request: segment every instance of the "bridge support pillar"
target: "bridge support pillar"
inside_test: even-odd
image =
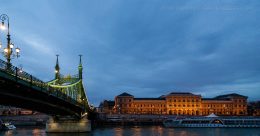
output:
[[[48,121],[46,123],[46,132],[51,132],[49,133],[56,132],[89,132],[91,131],[91,121],[86,118],[88,117],[85,117],[81,119],[77,119],[69,117],[62,117],[58,118],[54,117],[50,117]]]

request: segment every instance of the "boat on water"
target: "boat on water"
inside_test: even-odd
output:
[[[114,121],[114,122],[118,121],[122,121],[122,118],[119,116],[109,116],[111,117],[107,117],[106,120],[109,121]]]
[[[2,123],[1,128],[0,126],[1,130],[12,130],[17,128],[11,123],[9,122],[5,122],[7,123]]]
[[[256,127],[254,128],[260,127],[260,118],[248,117],[222,117],[216,116],[213,112],[211,115],[203,117],[184,118],[179,118],[177,117],[173,119],[168,119],[163,122],[163,125],[166,127],[192,127],[190,128],[197,127],[238,127],[244,127],[249,128]]]

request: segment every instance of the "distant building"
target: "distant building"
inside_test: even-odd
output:
[[[7,106],[0,105],[0,115],[19,115],[20,112],[18,112],[22,109],[18,108]]]
[[[229,94],[225,95],[221,95],[214,98],[202,98],[202,115],[207,115],[211,113],[214,113],[220,115],[247,115],[247,98],[248,97],[237,94]]]
[[[255,116],[260,116],[260,101],[255,101],[257,102],[251,102],[249,103],[247,109],[248,107],[248,115]]]
[[[125,92],[115,97],[114,113],[123,114],[159,114],[182,115],[209,115],[210,113],[214,113],[218,115],[247,115],[247,97],[238,94],[232,93],[234,94],[221,95],[214,98],[202,98],[201,95],[197,95],[187,92],[173,92],[167,95],[162,96],[157,98],[136,98],[132,95]]]
[[[179,92],[173,92],[165,96],[166,100],[167,110],[167,114],[182,115],[200,115],[201,101],[201,95],[196,95],[191,93]]]
[[[117,112],[117,113],[121,113],[123,114],[127,113],[132,114],[165,114],[167,113],[166,109],[165,98],[162,97],[158,98],[133,98],[135,97],[127,93],[123,93],[115,97],[115,108]]]
[[[19,108],[8,106],[6,106],[0,105],[0,115],[30,115],[34,113],[33,111],[25,109]]]
[[[115,103],[114,101],[104,100],[104,101],[100,103],[99,108],[99,112],[102,113],[107,113],[111,114],[115,112],[115,111],[114,107]]]

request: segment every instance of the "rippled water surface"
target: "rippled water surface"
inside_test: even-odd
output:
[[[45,128],[43,127],[18,127],[16,130],[0,132],[0,136],[260,136],[260,129],[258,128],[166,128],[158,126],[153,126],[149,127],[114,127],[98,128],[89,133],[45,133]]]

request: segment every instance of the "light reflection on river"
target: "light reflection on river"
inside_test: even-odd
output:
[[[0,136],[260,136],[260,129],[258,128],[166,128],[158,126],[153,126],[149,127],[107,127],[94,129],[91,133],[45,133],[45,128],[43,127],[39,128],[35,127],[18,127],[16,130],[0,132]]]

